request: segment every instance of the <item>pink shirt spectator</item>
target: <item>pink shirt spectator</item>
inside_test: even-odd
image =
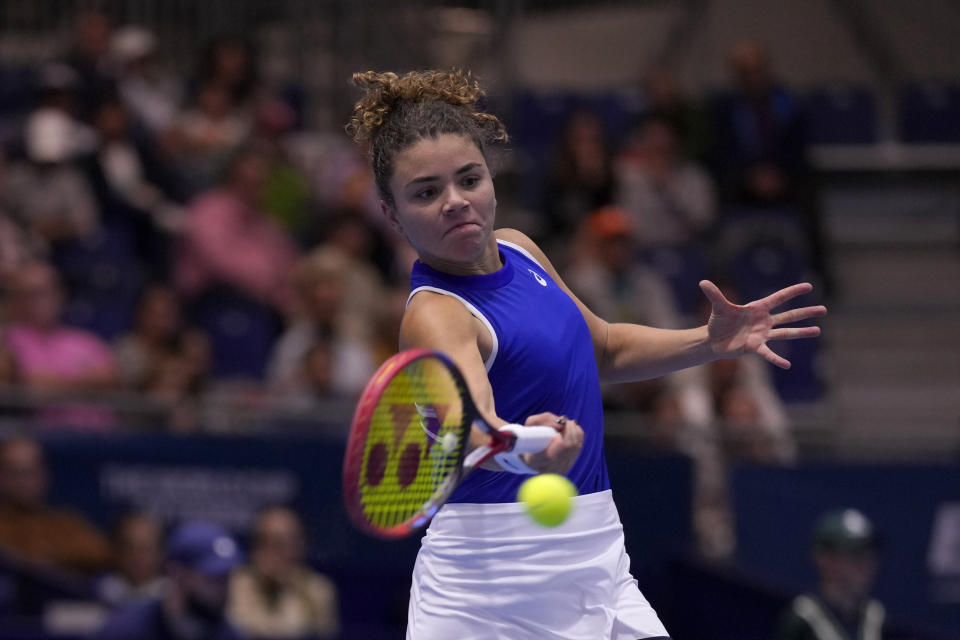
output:
[[[15,357],[27,386],[31,386],[31,382],[40,379],[54,379],[66,381],[84,376],[95,370],[110,371],[115,367],[110,347],[98,337],[86,331],[62,326],[52,330],[44,331],[23,325],[10,325],[5,332],[4,341]],[[53,408],[41,412],[37,417],[42,426],[67,425],[92,430],[105,430],[114,426],[114,418],[109,411],[73,405]]]
[[[187,295],[198,294],[211,285],[222,284],[230,285],[259,300],[281,308],[287,307],[291,295],[288,276],[297,258],[297,248],[281,228],[227,190],[215,190],[199,198],[192,206],[179,256],[176,275],[179,288]]]

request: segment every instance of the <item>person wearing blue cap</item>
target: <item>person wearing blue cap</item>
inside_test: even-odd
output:
[[[878,537],[872,523],[858,510],[850,508],[824,513],[814,527],[812,545],[813,558],[820,578],[817,592],[797,596],[783,617],[776,640],[880,640],[887,638],[885,609],[881,603],[868,596],[876,576]]]
[[[170,588],[162,597],[133,604],[114,613],[95,637],[98,640],[244,640],[244,636],[229,624],[224,615],[229,575],[244,559],[234,538],[224,528],[211,523],[194,521],[182,524],[171,532],[166,547],[165,572],[169,579]]]

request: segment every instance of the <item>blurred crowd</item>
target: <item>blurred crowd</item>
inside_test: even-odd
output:
[[[327,135],[304,128],[301,106],[259,80],[257,51],[245,37],[222,37],[209,42],[190,74],[177,74],[163,66],[154,34],[138,26],[116,26],[109,15],[93,9],[77,17],[72,46],[60,56],[32,70],[30,98],[6,109],[0,132],[0,283],[2,287],[2,383],[41,395],[106,398],[111,393],[135,394],[160,411],[134,417],[72,406],[36,412],[20,406],[19,417],[49,427],[59,425],[100,430],[131,426],[192,430],[203,425],[194,400],[215,390],[266,396],[307,410],[315,399],[354,397],[385,355],[394,351],[401,290],[410,258],[381,222],[363,157],[342,134]]]
[[[64,428],[102,432],[139,429],[191,432],[209,427],[209,398],[240,398],[244,407],[267,405],[308,415],[325,402],[351,403],[380,362],[395,352],[413,254],[384,222],[364,157],[340,131],[314,131],[300,95],[261,78],[257,49],[248,37],[221,37],[209,42],[187,73],[166,67],[156,35],[141,26],[116,24],[109,14],[92,9],[76,17],[72,41],[62,54],[30,70],[29,90],[0,113],[0,423],[47,431]],[[803,106],[777,79],[763,47],[745,41],[731,51],[728,89],[708,99],[686,95],[668,68],[651,69],[637,84],[641,108],[611,117],[587,98],[568,101],[558,130],[534,140],[538,106],[518,97],[504,117],[515,138],[513,156],[498,178],[502,226],[516,225],[542,243],[574,291],[605,319],[677,328],[704,322],[709,311],[696,283],[710,277],[733,299],[745,302],[797,281],[812,280],[826,296],[832,289],[812,173],[806,164]],[[716,558],[730,555],[735,537],[725,493],[725,465],[734,460],[787,465],[796,454],[783,401],[816,400],[822,391],[813,345],[795,344],[791,373],[774,372],[758,359],[726,360],[645,383],[612,387],[604,392],[609,408],[640,412],[636,432],[661,449],[686,452],[697,462],[696,525],[703,552]],[[177,534],[163,548],[161,527],[144,514],[132,514],[117,524],[113,542],[74,519],[76,549],[44,546],[43,538],[0,517],[0,549],[28,542],[36,553],[72,554],[47,560],[77,570],[103,570],[112,556],[116,571],[100,581],[106,602],[171,593],[169,584],[191,584],[217,601],[216,589],[182,572],[220,532],[188,531],[182,544],[193,559],[177,564]],[[257,517],[248,569],[230,574],[231,620],[254,635],[263,628],[284,629],[269,616],[320,620],[312,633],[332,633],[336,623],[332,586],[319,577],[298,574],[296,587],[278,588],[270,573],[283,571],[271,548],[297,549],[302,536],[295,514],[278,507]],[[3,448],[6,457],[41,455],[27,441]]]
[[[51,475],[42,446],[32,439],[20,437],[0,442],[0,583],[3,587],[0,608],[5,615],[50,617],[58,602],[69,601],[73,617],[63,616],[59,631],[115,640],[250,638],[269,640],[290,639],[315,640],[336,637],[340,627],[338,593],[332,581],[308,566],[305,527],[295,511],[283,505],[266,505],[255,514],[241,538],[212,522],[185,521],[168,530],[160,520],[144,511],[130,511],[117,518],[110,532],[104,532],[80,513],[47,504]]]

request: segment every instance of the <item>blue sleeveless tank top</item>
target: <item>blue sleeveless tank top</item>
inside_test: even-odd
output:
[[[522,247],[500,240],[499,244],[503,267],[495,273],[471,276],[458,276],[439,272],[418,261],[414,265],[411,277],[411,297],[421,290],[432,291],[457,298],[485,325],[493,340],[493,349],[485,364],[493,391],[497,415],[508,422],[523,424],[528,416],[547,411],[575,419],[584,430],[584,443],[580,455],[567,475],[582,495],[610,488],[603,447],[603,412],[598,372],[588,326],[576,304]],[[457,489],[449,502],[492,503],[515,502],[518,489],[527,476],[476,469]]]

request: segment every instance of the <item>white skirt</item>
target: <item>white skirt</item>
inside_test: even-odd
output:
[[[447,504],[440,510],[424,536],[414,569],[408,613],[407,640],[625,640],[666,637],[667,632],[629,572],[629,559],[624,548],[623,530],[610,490],[576,497],[575,506],[568,520],[556,528],[539,527],[528,518],[521,503],[489,504]]]

